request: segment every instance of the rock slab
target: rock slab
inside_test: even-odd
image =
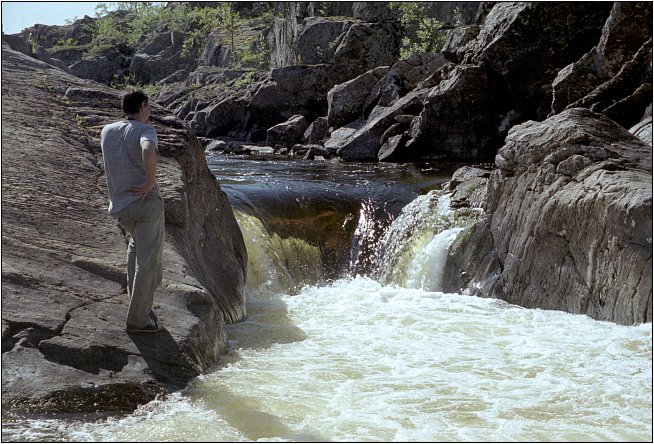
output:
[[[164,197],[167,224],[164,251],[164,281],[155,295],[155,309],[165,329],[152,336],[129,335],[123,330],[128,301],[125,286],[125,259],[126,237],[106,211],[107,197],[99,140],[100,128],[120,117],[118,92],[100,84],[77,78],[49,65],[2,46],[3,102],[2,127],[3,148],[2,279],[2,405],[10,411],[61,412],[129,411],[161,394],[183,387],[189,380],[216,363],[226,344],[224,324],[245,317],[243,294],[247,257],[242,237],[228,201],[208,169],[200,143],[174,117],[166,117],[163,108],[153,107],[153,123],[159,134],[161,156],[157,179]]]
[[[552,309],[584,314],[596,319],[628,324],[652,322],[652,148],[606,117],[582,108],[572,108],[542,122],[530,121],[512,128],[496,158],[496,169],[489,179],[487,204],[488,224],[478,228],[488,230],[501,271],[488,295],[530,308]]]

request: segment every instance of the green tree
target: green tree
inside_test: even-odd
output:
[[[442,29],[443,23],[436,19],[428,15],[431,2],[391,2],[390,6],[400,12],[400,22],[403,27],[404,32],[400,54],[403,58],[416,53],[431,53],[440,51],[445,40],[445,35]]]

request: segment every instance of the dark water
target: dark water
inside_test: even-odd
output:
[[[338,161],[266,160],[237,156],[212,155],[207,158],[208,164],[235,209],[260,219],[270,231],[282,237],[296,237],[304,240],[320,249],[326,278],[340,277],[346,271],[354,274],[367,272],[370,265],[367,238],[381,232],[404,207],[419,195],[443,185],[460,165],[436,163],[406,164],[366,163],[352,163]]]

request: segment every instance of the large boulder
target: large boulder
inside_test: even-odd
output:
[[[487,295],[526,307],[562,310],[624,324],[652,322],[652,148],[606,117],[581,108],[567,110],[542,122],[530,121],[512,128],[496,159],[497,170],[492,173],[488,187],[488,230],[501,270]]]
[[[409,132],[410,138],[405,147],[411,158],[422,159],[465,161],[491,161],[502,140],[502,133],[507,131],[510,125],[517,116],[509,112],[502,123],[505,102],[499,99],[504,91],[500,89],[501,85],[496,82],[494,77],[489,76],[489,71],[477,65],[458,65],[446,78],[430,91],[423,103],[424,107],[418,118],[413,121]]]
[[[367,71],[380,66],[391,66],[399,59],[400,28],[395,22],[383,22],[381,23],[356,23],[349,27],[335,51],[331,62],[349,79],[353,78]]]
[[[389,67],[378,67],[342,84],[336,86],[329,91],[327,95],[328,109],[328,122],[330,127],[338,128],[363,116],[364,106],[369,95],[372,89],[379,81],[384,76],[388,73]]]
[[[4,34],[4,32],[1,36],[2,44],[6,44],[12,49],[16,51],[20,52],[28,56],[33,56],[33,49],[28,40],[17,34]]]
[[[88,79],[107,84],[116,77],[120,77],[128,71],[131,60],[116,48],[110,47],[103,50],[99,53],[88,54],[79,61],[71,65],[69,69],[72,74],[83,79]]]
[[[338,155],[345,160],[368,161],[374,161],[379,160],[378,153],[383,145],[382,137],[391,126],[397,122],[396,118],[401,115],[405,116],[409,116],[419,110],[428,90],[415,89],[388,107],[376,107],[375,112],[371,114],[363,126],[360,127],[345,140],[341,141],[338,151]],[[325,144],[326,148],[332,142],[328,141]],[[331,139],[335,139],[335,134],[332,135]],[[396,155],[394,161],[400,156]]]
[[[251,99],[248,105],[248,110],[250,114],[250,125],[259,125],[267,128],[285,121],[292,116],[299,114],[304,116],[308,121],[312,121],[319,117],[327,114],[327,92],[335,85],[343,82],[343,77],[329,65],[323,64],[321,65],[299,65],[273,69],[270,75],[261,85]]]
[[[602,28],[610,13],[612,3],[558,2],[524,2],[506,3],[498,2],[486,18],[478,37],[469,44],[463,62],[482,66],[490,70],[501,81],[510,86],[502,100],[510,103],[523,114],[525,119],[546,118],[550,110],[551,96],[551,84],[560,69],[577,60],[595,46],[602,34]]]
[[[100,84],[86,81],[4,47],[2,57],[3,95],[2,134],[3,141],[2,288],[2,409],[54,412],[130,411],[160,394],[185,386],[190,380],[216,363],[226,346],[225,324],[245,317],[244,290],[247,259],[243,239],[228,201],[207,166],[201,145],[175,117],[165,115],[165,109],[154,105],[152,119],[159,136],[161,154],[157,179],[164,198],[166,217],[166,239],[163,258],[164,280],[155,295],[155,309],[165,328],[162,332],[147,337],[126,334],[124,325],[129,299],[126,293],[125,260],[126,236],[106,211],[107,197],[99,139],[101,127],[120,117],[119,93]]]
[[[287,121],[274,126],[268,129],[266,143],[271,146],[276,147],[283,147],[290,148],[298,143],[302,137],[309,124],[303,115],[295,115],[288,119]]]
[[[332,59],[339,40],[352,24],[352,20],[344,19],[335,19],[319,17],[309,17],[304,20],[301,27],[302,30],[294,42],[294,50],[297,63],[302,64],[318,64],[329,63]]]
[[[434,54],[423,53],[419,54],[415,54],[400,60],[394,64],[372,89],[364,105],[364,114],[368,115],[375,106],[380,106],[385,107],[389,106],[395,101],[419,86],[421,82],[435,73],[447,63],[444,57],[440,54]]]

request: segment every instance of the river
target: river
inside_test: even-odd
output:
[[[228,327],[230,353],[211,371],[197,378],[183,391],[141,407],[131,415],[86,422],[81,420],[29,419],[3,431],[4,440],[39,441],[613,441],[652,441],[652,324],[623,326],[557,311],[526,309],[500,301],[438,291],[444,254],[460,228],[449,226],[437,233],[425,220],[427,213],[448,217],[447,196],[435,190],[451,176],[453,165],[382,165],[311,161],[268,161],[215,155],[207,160],[235,209],[249,251],[248,318]],[[423,211],[430,202],[438,204],[438,211]]]

